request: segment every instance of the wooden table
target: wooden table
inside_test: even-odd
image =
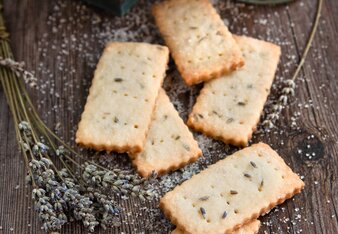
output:
[[[296,95],[283,113],[274,132],[254,135],[253,142],[264,141],[277,150],[291,167],[304,178],[306,186],[303,192],[260,219],[263,223],[259,233],[338,233],[338,181],[338,130],[338,81],[337,77],[338,67],[338,0],[324,0],[319,29],[303,69],[297,82]],[[140,27],[143,21],[151,25],[154,21],[149,15],[150,4],[145,0],[140,2],[127,18],[118,18],[90,7],[86,7],[79,1],[62,0],[52,1],[30,0],[6,0],[4,5],[5,17],[10,35],[12,47],[17,61],[25,61],[28,70],[35,71],[39,81],[39,89],[29,89],[42,117],[50,127],[58,130],[58,134],[73,144],[74,132],[84,105],[94,68],[105,42],[110,40],[124,38],[123,33],[119,33],[120,38],[112,32],[129,25],[134,24],[128,31],[140,31],[133,40],[163,43],[154,26]],[[223,0],[216,3],[225,22],[230,25],[231,31],[238,34],[244,34],[276,42],[282,46],[283,55],[269,102],[277,98],[283,80],[291,77],[307,40],[316,10],[317,0],[299,0],[288,6],[268,7],[237,6],[233,8],[234,3]],[[43,233],[30,197],[31,188],[24,185],[24,177],[26,172],[22,158],[16,144],[14,127],[2,89],[0,89],[0,233]],[[151,221],[153,213],[143,210],[143,206],[155,208],[158,202],[142,204],[135,199],[120,202],[124,208],[123,226],[106,232],[101,229],[97,233],[167,233],[170,226]],[[185,120],[202,85],[189,88],[184,86],[172,61],[164,87]],[[202,168],[224,157],[236,149],[205,137],[200,134],[195,134],[203,149],[204,157],[197,165]],[[65,226],[62,233],[87,233],[78,222]],[[121,161],[130,167],[130,162],[123,156],[115,156]],[[141,7],[145,9],[140,18],[135,17]],[[291,122],[295,122],[295,127],[291,127]]]

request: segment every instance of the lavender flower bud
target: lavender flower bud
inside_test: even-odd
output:
[[[290,88],[294,89],[296,85],[295,86],[295,82],[291,79],[287,79],[289,80],[285,80],[285,82]]]
[[[280,102],[284,105],[286,105],[288,101],[288,97],[285,95],[281,95],[279,99]]]
[[[286,87],[282,89],[282,93],[286,95],[292,94],[290,95],[294,96],[295,93],[293,88]]]

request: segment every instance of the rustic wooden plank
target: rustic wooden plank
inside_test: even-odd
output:
[[[338,154],[337,139],[329,137],[325,140],[325,135],[332,136],[335,134],[334,126],[338,119],[335,113],[338,107],[336,89],[338,83],[335,78],[338,65],[329,63],[326,59],[336,57],[335,52],[327,47],[333,44],[332,37],[327,37],[332,31],[335,36],[338,31],[333,29],[334,25],[331,18],[325,17],[333,11],[325,3],[322,12],[323,17],[321,21],[320,28],[313,45],[313,48],[309,54],[309,60],[311,63],[304,67],[303,72],[304,81],[299,88],[300,98],[300,103],[307,102],[309,99],[313,101],[313,107],[310,107],[305,115],[301,116],[302,127],[303,129],[299,137],[298,141],[291,142],[290,146],[302,147],[306,152],[306,148],[309,144],[313,148],[317,155],[311,160],[304,158],[301,160],[309,165],[301,168],[301,173],[305,176],[309,192],[303,193],[304,197],[304,202],[314,211],[311,218],[315,224],[315,229],[317,233],[333,233],[337,232],[337,222],[332,222],[337,220],[337,199],[336,182],[338,157],[333,156]],[[297,4],[293,11],[289,9],[288,14],[293,25],[293,36],[295,40],[297,49],[303,51],[305,45],[304,40],[310,32],[304,32],[304,25],[310,25],[315,15],[309,13],[302,15],[296,13],[301,11],[310,12],[303,6]],[[303,231],[307,233],[314,229],[302,224]],[[308,140],[307,137],[311,134],[315,135],[314,139]],[[316,0],[310,4],[316,5]],[[327,88],[321,88],[323,84]],[[326,101],[326,98],[332,99]],[[316,184],[316,181],[322,185]],[[334,214],[336,218],[332,217]]]
[[[338,168],[337,114],[338,106],[338,82],[336,75],[338,68],[338,51],[335,41],[338,35],[338,2],[334,0],[326,0],[323,5],[322,20],[311,51],[297,83],[296,96],[289,107],[284,110],[278,125],[278,131],[263,135],[256,133],[252,142],[264,141],[279,151],[294,170],[304,177],[306,185],[305,190],[299,195],[277,208],[261,219],[263,223],[260,233],[338,233],[338,186],[337,180]],[[104,45],[105,40],[112,39],[111,30],[126,27],[136,20],[122,21],[115,17],[96,9],[84,8],[79,1],[71,1],[5,0],[5,16],[11,35],[12,47],[17,60],[26,62],[28,69],[36,72],[40,84],[46,87],[40,90],[31,89],[30,92],[43,118],[52,129],[60,122],[58,134],[74,145],[74,132],[84,105],[95,65]],[[283,54],[274,89],[268,100],[277,99],[282,79],[291,77],[305,44],[315,12],[317,0],[300,0],[288,6],[266,7],[244,7],[226,8],[234,4],[229,1],[215,1],[222,15],[234,33],[243,34],[274,41],[282,46]],[[30,187],[25,187],[23,179],[25,174],[24,165],[16,146],[13,124],[1,88],[0,89],[0,233],[43,233],[30,199]],[[120,202],[125,209],[122,226],[108,231],[99,230],[98,233],[166,233],[169,226],[151,222],[155,215],[141,209],[145,206],[135,199]],[[185,120],[202,85],[190,88],[184,86],[172,61],[164,87],[181,115]],[[237,149],[207,138],[199,134],[195,134],[203,148],[204,156],[199,162],[200,168],[213,163]],[[63,228],[63,233],[81,233],[87,231],[78,223],[73,223]],[[136,41],[148,40],[163,43],[160,37],[149,38],[143,35],[135,37]],[[130,166],[128,159],[114,155],[122,165]],[[291,128],[290,123],[297,112],[297,129]],[[137,5],[149,10],[150,3],[144,0]],[[100,32],[108,33],[103,40],[96,40]],[[156,208],[157,202],[146,203],[146,207]],[[101,16],[101,22],[93,23],[97,19],[95,15]],[[58,94],[48,93],[53,88]],[[317,154],[310,159],[307,154]],[[134,26],[130,31],[137,30]]]

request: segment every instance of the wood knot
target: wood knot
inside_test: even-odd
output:
[[[318,136],[305,130],[293,137],[293,139],[292,139],[295,151],[297,158],[299,158],[303,161],[309,162],[314,161],[316,161],[324,157],[325,153],[325,149],[324,145],[321,141]]]

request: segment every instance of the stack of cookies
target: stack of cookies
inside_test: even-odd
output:
[[[128,153],[141,176],[147,177],[154,172],[159,175],[181,167],[197,159],[201,155],[201,151],[188,128],[178,114],[165,92],[161,87],[164,79],[169,57],[168,47],[143,43],[121,42],[112,42],[106,46],[97,66],[87,100],[76,135],[76,142],[86,147],[98,150],[113,151],[121,153]]]
[[[157,24],[168,46],[178,68],[187,85],[192,85],[205,81],[204,88],[202,89],[188,121],[190,127],[205,134],[228,143],[240,146],[246,146],[258,122],[273,81],[280,55],[280,47],[271,43],[243,36],[236,36],[231,34],[216,11],[208,0],[170,0],[154,6],[153,13]]]
[[[98,63],[85,107],[76,136],[76,142],[86,147],[98,150],[113,151],[128,154],[141,177],[148,177],[154,172],[160,175],[179,168],[198,159],[202,153],[192,134],[179,116],[162,87],[170,52],[183,79],[188,86],[204,82],[204,86],[199,95],[188,120],[188,126],[211,137],[236,146],[247,146],[257,125],[273,81],[281,52],[280,47],[271,43],[249,37],[232,35],[208,0],[168,0],[153,6],[153,13],[157,25],[168,47],[144,43],[120,42],[113,42],[107,45]],[[268,145],[260,143],[246,148],[216,163],[168,193],[161,200],[160,205],[164,212],[178,228],[172,233],[257,233],[260,223],[257,218],[300,191],[305,185],[300,179]]]

